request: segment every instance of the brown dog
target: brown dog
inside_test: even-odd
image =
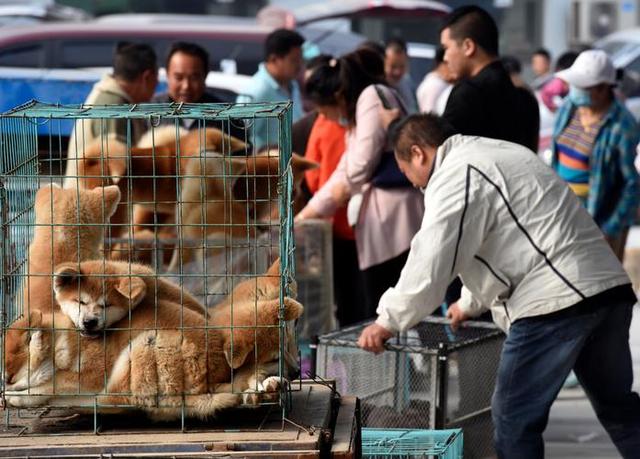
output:
[[[252,241],[256,239],[258,225],[264,223],[273,225],[278,222],[279,208],[280,158],[272,151],[259,156],[227,158],[216,154],[208,154],[201,158],[192,158],[187,164],[186,174],[182,184],[182,191],[178,214],[182,243],[181,247],[177,247],[169,267],[169,272],[177,272],[179,265],[184,266],[194,261],[201,267],[205,258],[228,248],[207,243],[210,239],[223,241],[227,244],[235,238]],[[301,183],[305,171],[317,167],[317,163],[308,160],[294,153],[290,160],[294,187]],[[206,246],[214,246],[212,251],[206,250]]]
[[[101,337],[101,331],[124,318],[146,298],[149,308],[153,305],[151,299],[155,298],[180,305],[200,315],[206,315],[206,309],[187,291],[159,276],[150,268],[143,265],[124,262],[100,260],[93,260],[80,263],[63,263],[55,267],[53,287],[56,300],[64,314],[68,316],[84,337]]]
[[[117,186],[101,187],[90,190],[63,189],[53,184],[37,190],[35,201],[35,233],[29,248],[29,266],[24,288],[24,301],[29,309],[47,312],[54,310],[52,279],[55,266],[63,262],[79,263],[83,260],[101,258],[104,230],[120,199],[120,193]]]
[[[231,151],[242,150],[245,146],[244,142],[227,135],[215,128],[207,128],[203,130],[190,131],[179,138],[179,142],[171,141],[166,134],[160,134],[160,140],[164,143],[149,147],[129,147],[112,136],[98,140],[88,145],[78,160],[77,168],[80,186],[87,189],[114,184],[119,186],[123,198],[113,222],[122,223],[132,222],[130,204],[142,206],[151,215],[158,213],[173,216],[175,212],[175,204],[179,197],[180,176],[184,173],[189,158],[198,157],[208,150],[219,151]],[[147,221],[152,219],[140,217]]]
[[[239,399],[230,391],[247,391],[251,397],[256,390],[277,389],[278,379],[265,380],[267,370],[259,364],[274,354],[274,350],[255,346],[272,346],[273,327],[279,323],[280,301],[253,302],[235,305],[233,320],[210,322],[203,316],[164,299],[155,300],[153,295],[144,294],[144,282],[120,273],[124,277],[102,278],[86,277],[81,288],[70,286],[60,288],[69,297],[80,294],[86,300],[97,302],[101,299],[123,309],[133,302],[139,302],[131,317],[120,321],[100,340],[78,339],[72,323],[66,316],[33,313],[16,321],[6,334],[5,373],[8,405],[16,407],[79,404],[92,405],[95,394],[104,393],[98,402],[104,405],[124,404],[145,410],[155,419],[177,419],[181,412],[182,394],[186,393],[187,415],[203,418],[213,415],[221,408],[237,404]],[[302,306],[293,300],[285,298],[283,320],[293,320],[302,314]],[[257,362],[244,362],[252,350],[260,356]],[[89,394],[83,401],[69,394]],[[236,373],[230,369],[242,367]],[[231,332],[230,324],[238,329]]]

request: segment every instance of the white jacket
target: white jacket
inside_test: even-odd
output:
[[[421,228],[412,241],[410,254],[396,286],[385,293],[379,302],[377,323],[391,331],[407,330],[440,306],[449,283],[459,274],[464,284],[460,304],[461,310],[474,317],[490,307],[495,322],[505,330],[517,319],[545,314],[564,309],[584,299],[613,287],[629,283],[629,279],[595,223],[566,184],[531,151],[513,143],[485,138],[457,135],[450,138],[438,149],[433,172],[425,191],[425,211]]]

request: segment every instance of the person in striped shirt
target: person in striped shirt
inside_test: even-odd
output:
[[[602,50],[588,50],[581,53],[571,67],[555,74],[569,84],[569,94],[557,115],[552,144],[552,165],[560,177],[565,180],[585,206],[598,225],[617,256],[622,260],[629,227],[634,223],[640,201],[640,178],[634,166],[635,149],[640,139],[640,130],[632,115],[614,95],[613,88],[616,82],[616,72],[609,57]]]

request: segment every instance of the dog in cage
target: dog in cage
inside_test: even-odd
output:
[[[63,263],[55,267],[53,286],[56,300],[61,310],[81,332],[82,336],[93,338],[101,336],[101,332],[129,314],[148,295],[182,305],[186,308],[200,314],[206,314],[205,307],[187,291],[157,275],[150,267],[139,264],[114,261],[94,260],[81,263]],[[81,282],[84,275],[98,274],[110,276],[103,282],[101,277]]]
[[[35,311],[15,322],[7,332],[5,340],[5,375],[7,403],[15,407],[27,407],[73,403],[90,406],[92,394],[100,394],[100,405],[129,405],[144,410],[154,419],[169,420],[179,418],[185,393],[186,414],[205,419],[221,409],[239,403],[240,398],[232,392],[245,391],[245,402],[260,402],[268,391],[277,391],[280,386],[280,378],[268,377],[275,369],[272,355],[277,355],[278,341],[273,339],[273,327],[279,323],[280,304],[278,300],[235,300],[231,318],[222,313],[209,320],[206,315],[195,312],[165,298],[159,298],[147,291],[144,280],[130,275],[125,263],[103,262],[81,262],[79,277],[67,272],[56,280],[58,301],[81,294],[89,301],[97,301],[99,297],[123,309],[134,300],[138,305],[130,317],[115,323],[113,329],[104,332],[103,339],[92,339],[79,335],[68,316]],[[302,314],[303,307],[293,299],[285,298],[283,320],[294,320]],[[85,394],[85,400],[76,400],[72,394]],[[256,349],[260,350],[256,359],[247,359]]]
[[[175,129],[170,127],[161,128],[157,139],[162,143],[144,147],[127,145],[111,135],[88,144],[78,159],[78,180],[81,187],[87,189],[114,184],[118,186],[123,197],[121,205],[111,221],[117,224],[130,223],[130,213],[134,215],[133,223],[139,225],[154,223],[156,214],[160,214],[160,220],[173,221],[176,202],[179,195],[179,176],[185,172],[188,158],[196,157],[208,149],[215,151],[236,151],[245,149],[245,143],[214,128],[206,128],[200,131],[190,131],[176,139]],[[131,204],[141,207],[134,212],[127,207]],[[142,138],[146,145],[149,137]]]
[[[104,238],[104,228],[115,211],[122,195],[116,186],[98,187],[92,190],[62,189],[54,183],[40,188],[36,194],[34,207],[35,213],[35,221],[34,236],[29,246],[28,274],[25,280],[23,299],[34,309],[48,312],[58,309],[53,299],[52,276],[55,266],[63,262],[80,262],[85,260],[101,258]]]
[[[184,266],[192,262],[201,267],[204,259],[227,247],[207,243],[212,240],[231,240],[235,238],[243,238],[247,240],[256,240],[260,225],[268,225],[279,221],[279,209],[277,204],[279,176],[279,153],[271,148],[251,157],[225,157],[216,153],[206,153],[201,157],[188,160],[185,176],[182,182],[181,198],[178,207],[178,220],[179,230],[184,242],[176,247],[168,271],[175,273],[180,265]],[[305,171],[318,167],[317,163],[293,153],[291,159],[294,187],[301,184]],[[214,249],[208,250],[208,245]]]

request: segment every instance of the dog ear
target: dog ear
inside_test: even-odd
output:
[[[79,282],[80,271],[77,263],[64,263],[59,265],[55,269],[53,279],[53,288],[55,293],[58,294],[64,289],[71,286],[77,286],[78,280]]]
[[[304,176],[304,172],[308,170],[315,169],[319,167],[319,163],[310,160],[296,153],[292,153],[291,163],[292,167],[294,186],[299,186]]]
[[[105,209],[105,218],[107,219],[111,217],[116,211],[121,198],[121,193],[118,186],[114,185],[103,187],[98,187],[93,190],[93,192],[98,194],[104,203]]]
[[[121,179],[126,175],[127,168],[127,164],[126,159],[123,155],[119,155],[114,157],[112,156],[108,158],[109,175],[113,184],[118,184]]]
[[[129,299],[131,307],[136,307],[146,295],[147,288],[146,284],[142,278],[137,276],[126,276],[122,277],[116,288],[117,291],[126,298]]]
[[[253,350],[253,347],[247,345],[247,349],[241,349],[237,340],[234,342],[233,351],[232,353],[231,341],[230,338],[226,340],[223,347],[224,351],[225,358],[229,366],[233,369],[237,369],[243,365],[251,351]]]
[[[302,304],[295,300],[286,296],[284,299],[284,320],[288,321],[291,320],[298,319],[304,313],[304,308]]]

